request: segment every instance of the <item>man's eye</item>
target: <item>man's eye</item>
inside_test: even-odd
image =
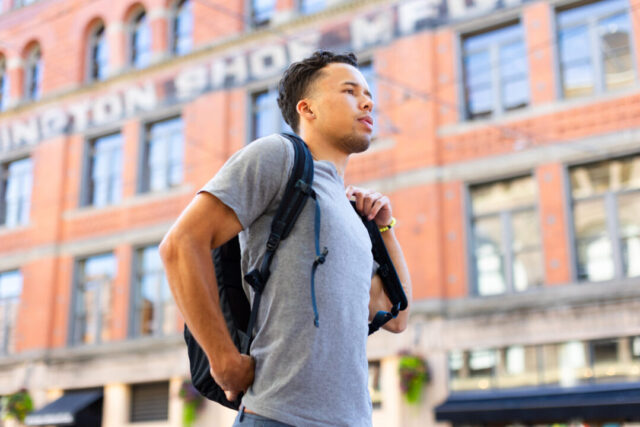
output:
[[[354,94],[354,90],[352,89],[347,89],[344,91],[350,94]]]

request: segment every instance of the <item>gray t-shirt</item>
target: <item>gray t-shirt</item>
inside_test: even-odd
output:
[[[320,325],[315,328],[310,285],[311,268],[315,257],[314,236],[315,202],[309,199],[288,238],[280,244],[271,267],[271,275],[262,297],[250,352],[256,361],[255,381],[242,400],[245,407],[265,417],[296,426],[345,426],[354,427],[371,425],[371,403],[367,388],[368,368],[366,353],[366,343],[368,331],[368,308],[373,262],[370,239],[365,228],[345,196],[344,184],[333,164],[327,161],[314,161],[314,187],[321,210],[320,245],[328,247],[327,261],[316,269],[315,289]],[[259,266],[268,236],[272,219],[283,195],[293,163],[293,148],[290,142],[280,135],[272,135],[255,141],[232,156],[217,174],[201,190],[213,194],[234,211],[243,227],[240,237],[243,275]]]

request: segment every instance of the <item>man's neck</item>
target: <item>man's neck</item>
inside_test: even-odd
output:
[[[317,160],[329,161],[334,165],[340,177],[344,178],[345,172],[349,157],[349,155],[338,149],[332,144],[322,137],[317,135],[313,135],[302,133],[301,137],[308,146],[314,159]]]

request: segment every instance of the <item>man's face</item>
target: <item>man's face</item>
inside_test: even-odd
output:
[[[366,81],[358,69],[350,65],[342,63],[332,63],[321,70],[322,75],[313,83],[309,97],[311,109],[315,115],[315,119],[311,124],[313,130],[346,154],[358,153],[366,150],[369,146],[373,129],[373,120],[371,114],[373,107],[373,101]]]

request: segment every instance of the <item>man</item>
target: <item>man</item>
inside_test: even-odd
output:
[[[374,270],[370,241],[366,230],[348,201],[355,198],[358,211],[383,228],[383,239],[409,299],[411,292],[409,273],[393,229],[385,229],[393,222],[390,200],[381,194],[353,187],[344,188],[343,178],[349,155],[368,149],[373,128],[371,95],[353,54],[339,55],[321,50],[305,60],[291,65],[280,82],[278,103],[286,121],[307,144],[314,158],[314,188],[321,211],[320,245],[330,249],[325,262],[316,270],[315,291],[310,288],[311,265],[314,259],[314,200],[309,200],[288,238],[280,244],[271,267],[271,275],[263,294],[249,357],[239,353],[231,341],[220,308],[210,251],[240,233],[243,275],[258,265],[264,252],[272,218],[282,197],[293,163],[293,149],[289,141],[279,135],[272,135],[253,142],[235,154],[197,195],[164,238],[160,250],[173,294],[187,324],[209,359],[212,375],[232,401],[243,391],[242,407],[234,425],[285,425],[308,426],[369,426],[371,422],[371,405],[367,387],[368,368],[366,355],[367,323],[380,310],[389,310],[390,303]],[[400,332],[406,328],[408,314],[406,310],[383,327],[389,331]]]

